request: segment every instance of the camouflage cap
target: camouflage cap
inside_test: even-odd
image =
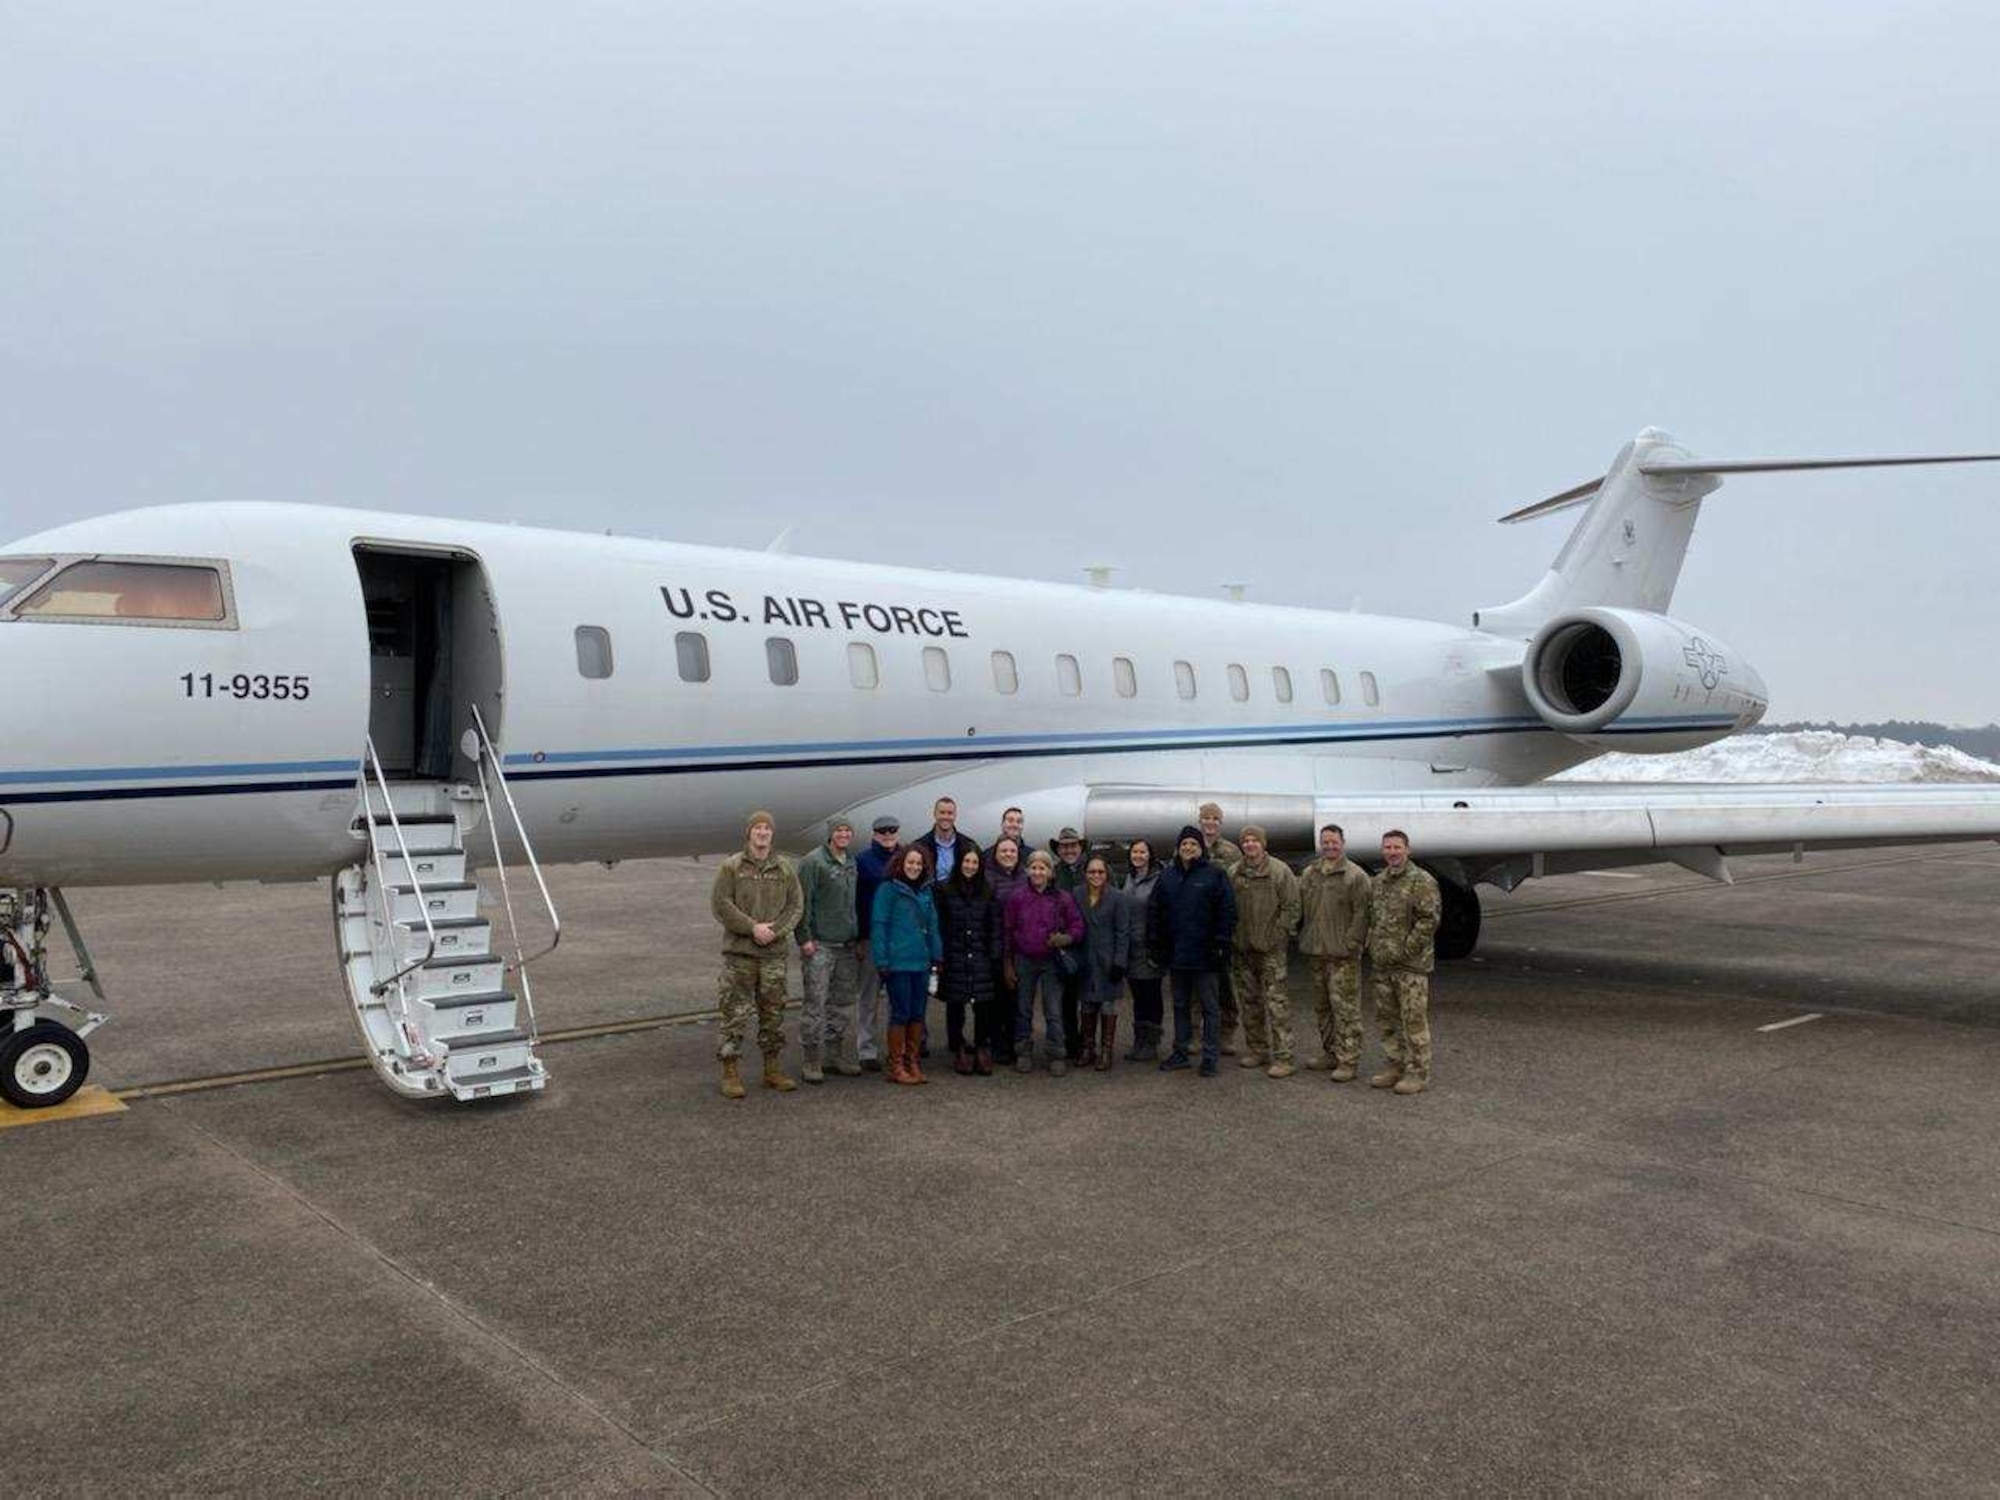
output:
[[[775,831],[775,819],[769,811],[759,809],[751,814],[746,823],[745,828],[746,834],[760,824],[771,826]]]
[[[1219,819],[1223,816],[1221,807],[1218,803],[1211,801],[1202,803],[1198,809],[1198,817],[1212,817]]]
[[[1261,843],[1268,843],[1267,831],[1260,825],[1247,825],[1240,830],[1239,839],[1253,839]]]

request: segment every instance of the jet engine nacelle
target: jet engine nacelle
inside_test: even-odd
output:
[[[1762,678],[1731,648],[1706,633],[1658,612],[1589,606],[1550,619],[1532,638],[1522,663],[1522,684],[1533,710],[1554,729],[1593,748],[1662,754],[1710,743],[1760,720],[1769,699]]]

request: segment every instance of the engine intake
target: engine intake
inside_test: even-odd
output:
[[[1761,677],[1730,648],[1698,629],[1663,615],[1642,611],[1594,607],[1569,612],[1548,622],[1534,635],[1522,664],[1522,687],[1534,711],[1552,728],[1592,746],[1633,751],[1671,751],[1707,743],[1755,723],[1764,712],[1769,699]]]

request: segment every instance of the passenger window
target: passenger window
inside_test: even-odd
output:
[[[1275,666],[1271,669],[1274,695],[1280,703],[1289,703],[1293,701],[1293,689],[1291,676],[1287,668],[1280,666]]]
[[[879,686],[879,669],[874,648],[866,642],[850,642],[847,648],[848,663],[851,683],[856,689],[873,690]]]
[[[767,668],[770,681],[773,685],[786,686],[796,685],[799,679],[798,667],[794,642],[787,638],[773,637],[766,640]]]
[[[1124,657],[1114,657],[1113,662],[1114,687],[1119,697],[1132,698],[1137,695],[1136,671],[1131,659]]]
[[[611,640],[608,630],[599,626],[580,625],[574,631],[578,671],[583,678],[596,680],[609,678],[613,672],[613,657]]]
[[[227,614],[220,572],[215,567],[97,560],[74,563],[64,568],[23,602],[16,615],[26,617],[197,623],[223,623]]]
[[[1241,702],[1247,701],[1249,696],[1249,684],[1246,670],[1241,664],[1232,663],[1227,666],[1227,672],[1231,696],[1234,701]]]
[[[1010,695],[1018,691],[1019,682],[1017,666],[1013,655],[1006,651],[994,651],[991,655],[991,662],[994,690],[999,693]]]
[[[1079,696],[1082,691],[1082,684],[1079,663],[1073,655],[1059,654],[1056,659],[1058,686],[1064,696]]]
[[[1378,705],[1380,700],[1377,682],[1374,674],[1368,671],[1364,671],[1359,674],[1364,702],[1370,706]]]
[[[1341,702],[1341,693],[1338,676],[1332,669],[1321,668],[1320,675],[1323,696],[1327,705],[1338,706]]]
[[[1189,700],[1195,699],[1197,692],[1197,680],[1195,670],[1192,664],[1184,660],[1177,660],[1174,665],[1177,692],[1180,699]]]
[[[674,637],[679,676],[682,681],[694,683],[707,682],[710,678],[710,661],[708,644],[704,635],[697,632],[680,632]]]
[[[948,654],[942,647],[924,647],[923,656],[924,673],[927,686],[934,692],[947,692],[951,686],[951,674]]]
[[[0,606],[22,588],[35,581],[53,565],[53,558],[9,558],[0,560]]]

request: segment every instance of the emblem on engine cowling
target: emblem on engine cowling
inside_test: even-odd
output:
[[[1696,672],[1704,688],[1713,691],[1719,684],[1721,678],[1727,674],[1728,667],[1726,658],[1714,650],[1704,638],[1695,635],[1689,639],[1689,643],[1683,653],[1684,660],[1689,667]]]

